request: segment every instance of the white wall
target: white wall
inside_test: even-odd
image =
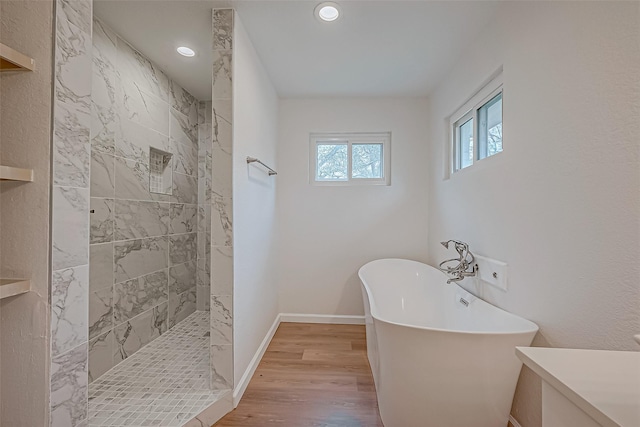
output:
[[[269,177],[263,169],[246,163],[246,156],[256,157],[277,169],[276,155],[278,112],[278,97],[261,63],[241,22],[236,13],[235,18],[234,51],[233,163],[234,273],[234,311],[233,315],[234,341],[234,377],[237,384],[277,315],[278,295],[275,271],[276,210],[275,206],[277,177]]]
[[[640,219],[639,114],[640,38],[639,3],[546,2],[540,3],[503,2],[497,17],[483,35],[474,40],[467,52],[430,98],[429,143],[429,260],[435,264],[447,254],[437,242],[453,237],[469,242],[472,251],[509,263],[509,292],[485,290],[485,297],[492,303],[536,322],[541,328],[536,344],[562,347],[638,350],[631,337],[640,331]],[[504,65],[504,152],[444,181],[445,121],[500,65]],[[540,382],[527,370],[522,375],[512,412],[523,427],[540,426]]]
[[[346,99],[284,99],[280,101],[280,139],[278,147],[278,209],[279,231],[278,270],[281,312],[298,313],[359,315],[363,310],[357,270],[368,261],[386,257],[397,257],[427,260],[427,192],[426,99]],[[392,132],[391,159],[391,186],[366,186],[344,187],[313,186],[309,184],[309,132]]]

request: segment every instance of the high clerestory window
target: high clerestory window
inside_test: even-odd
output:
[[[501,72],[490,81],[457,111],[450,118],[451,150],[451,169],[453,173],[473,165],[476,162],[499,153],[503,151],[503,140],[502,101],[503,97],[502,78]]]
[[[310,135],[310,183],[316,185],[390,185],[390,153],[391,135],[389,131],[382,133],[314,133]]]

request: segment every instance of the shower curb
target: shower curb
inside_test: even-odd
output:
[[[234,409],[232,403],[232,394],[230,388],[217,400],[203,410],[196,416],[183,425],[183,427],[210,427],[228,413]]]

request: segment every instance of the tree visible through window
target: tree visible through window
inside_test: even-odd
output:
[[[479,137],[480,141],[479,154],[478,158],[481,159],[494,155],[502,151],[502,92],[494,97],[478,109],[479,125]]]
[[[475,162],[497,154],[503,151],[503,114],[502,101],[503,97],[502,80],[501,70],[492,80],[450,117],[451,129],[452,156],[451,170],[455,172],[473,165]]]
[[[380,134],[312,134],[310,139],[312,156],[310,164],[312,171],[312,183],[327,185],[343,183],[348,185],[353,184],[375,184],[389,185],[389,178],[390,134],[385,132]]]
[[[382,178],[383,176],[382,166],[383,148],[383,144],[352,144],[352,178]]]
[[[348,146],[346,142],[342,144],[317,144],[317,179],[322,180],[348,180]]]

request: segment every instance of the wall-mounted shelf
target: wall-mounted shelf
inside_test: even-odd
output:
[[[0,181],[16,181],[33,182],[33,170],[0,165]]]
[[[22,279],[0,279],[0,299],[1,299],[29,292],[30,288],[30,280]]]
[[[0,44],[0,71],[33,71],[35,66],[35,61],[31,58],[1,43]]]

